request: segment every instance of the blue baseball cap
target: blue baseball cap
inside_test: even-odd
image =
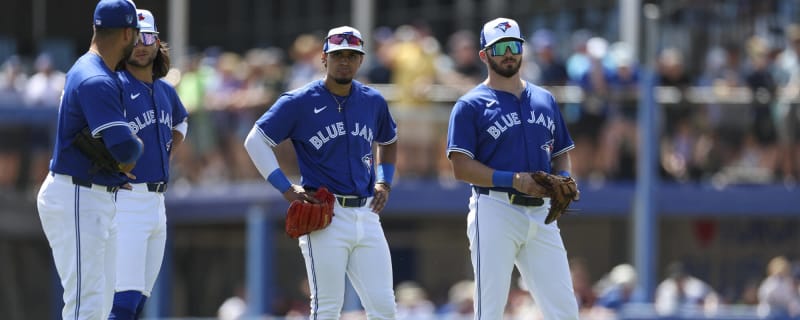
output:
[[[94,13],[94,26],[102,28],[139,28],[136,7],[132,0],[100,0],[97,4]]]

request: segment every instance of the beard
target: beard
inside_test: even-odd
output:
[[[491,58],[487,58],[490,69],[502,76],[507,78],[511,78],[513,76],[518,73],[518,72],[521,67],[521,60],[517,61],[512,58],[502,60],[500,63],[496,62]],[[502,66],[499,64],[510,60],[516,62],[516,63],[510,66]]]
[[[155,54],[145,59],[147,60],[142,63],[140,63],[133,55],[129,55],[127,61],[125,62],[129,65],[137,67],[142,68],[148,67],[152,65],[156,57],[156,55]]]
[[[337,84],[344,85],[349,84],[351,83],[353,79],[350,77],[351,78],[337,77],[331,77]]]

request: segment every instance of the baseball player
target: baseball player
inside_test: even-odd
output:
[[[67,73],[65,87],[60,102],[55,143],[48,174],[38,194],[37,205],[42,227],[50,245],[56,268],[64,290],[62,319],[102,319],[107,317],[113,292],[108,291],[108,283],[113,283],[114,274],[106,271],[113,270],[114,246],[112,221],[116,211],[114,200],[117,190],[129,180],[124,172],[129,172],[142,152],[143,144],[130,130],[121,101],[121,87],[113,70],[118,63],[130,54],[139,36],[135,5],[129,0],[102,0],[97,3],[94,13],[94,33],[89,51],[78,59]],[[86,127],[93,137],[102,137],[103,143],[113,158],[120,163],[120,172],[99,171],[89,155],[73,142]]]
[[[132,173],[136,177],[131,180],[129,189],[119,191],[117,195],[116,236],[116,277],[115,292],[110,319],[138,319],[153,287],[162,263],[167,234],[164,196],[169,178],[169,160],[173,150],[181,144],[186,134],[188,115],[175,90],[169,83],[159,78],[165,76],[170,67],[167,45],[160,41],[152,12],[146,10],[136,10],[140,26],[140,38],[131,55],[121,65],[118,74],[123,87],[123,102],[130,128],[147,146]]]
[[[299,237],[299,244],[305,261],[310,290],[311,319],[339,319],[344,299],[346,273],[361,299],[369,319],[394,319],[396,311],[390,253],[378,215],[387,202],[394,171],[397,138],[396,125],[390,113],[386,102],[379,92],[352,79],[363,62],[364,48],[360,32],[352,27],[342,26],[330,30],[325,40],[322,61],[326,69],[325,77],[282,95],[256,123],[245,140],[245,146],[258,171],[289,201],[297,200],[314,201],[313,194],[317,188],[325,187],[335,195],[334,216],[329,227]],[[301,172],[301,185],[292,185],[280,169],[272,148],[285,139],[292,140]],[[372,154],[373,143],[377,143],[377,154]]]
[[[447,155],[452,163],[455,177],[473,185],[467,224],[476,288],[474,301],[475,319],[502,319],[509,291],[512,271],[516,265],[546,319],[578,319],[578,308],[573,290],[566,253],[557,223],[544,224],[551,200],[543,197],[545,190],[532,179],[530,173],[535,171],[554,172],[569,176],[570,158],[568,153],[574,146],[553,96],[545,90],[521,79],[519,71],[522,59],[523,39],[516,21],[505,18],[498,18],[485,24],[481,32],[479,57],[488,67],[488,78],[458,100],[452,111],[449,123]]]

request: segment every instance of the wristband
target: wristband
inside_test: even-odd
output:
[[[565,170],[562,170],[558,172],[558,175],[565,177],[571,177],[569,172]]]
[[[390,163],[380,163],[376,168],[376,183],[383,183],[390,186],[392,182],[395,170],[395,166]]]
[[[512,187],[513,185],[514,172],[495,170],[492,176],[492,182],[493,186],[498,187]]]
[[[291,187],[291,183],[285,175],[280,169],[275,169],[268,177],[268,182],[270,182],[276,189],[282,193],[286,191]]]

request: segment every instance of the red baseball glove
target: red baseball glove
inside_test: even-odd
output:
[[[546,189],[547,197],[551,198],[549,212],[545,220],[546,225],[556,220],[567,211],[567,208],[573,200],[578,200],[579,194],[575,180],[570,177],[566,177],[558,175],[549,174],[542,171],[537,171],[532,173],[532,177],[538,184]]]
[[[285,232],[292,238],[296,238],[314,231],[326,228],[332,221],[335,196],[324,187],[320,187],[316,192],[314,196],[320,203],[314,203],[298,200],[294,200],[289,207],[286,218],[285,225]]]

